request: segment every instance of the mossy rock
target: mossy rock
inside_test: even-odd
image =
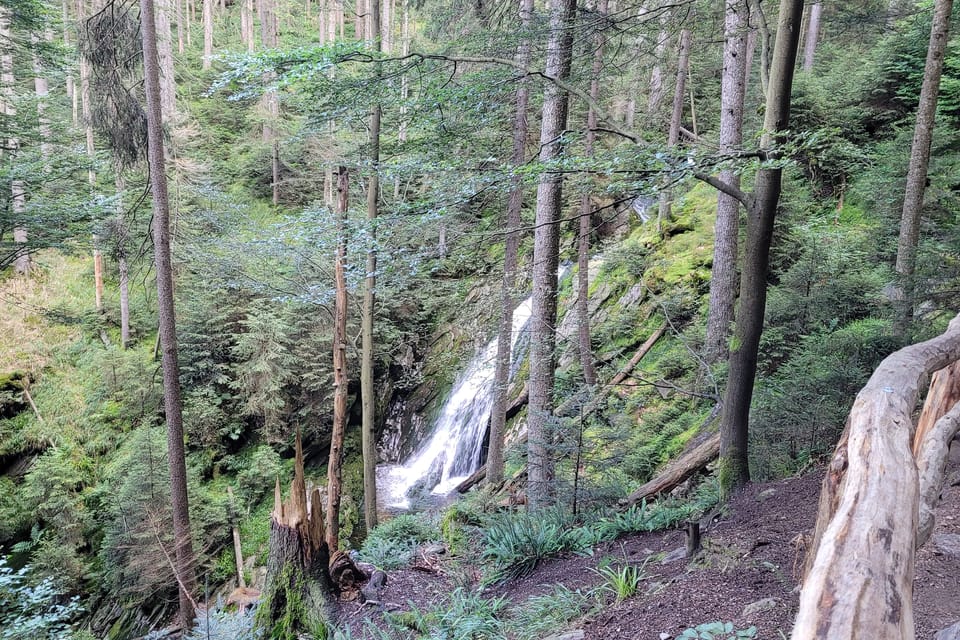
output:
[[[27,408],[27,403],[24,397],[25,382],[27,378],[25,373],[18,371],[0,374],[0,419],[11,418]]]

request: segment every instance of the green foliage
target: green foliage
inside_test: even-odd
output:
[[[360,550],[361,558],[385,570],[395,569],[405,565],[414,557],[417,547],[421,544],[439,539],[438,527],[424,514],[401,514],[382,523],[369,533]]]
[[[550,633],[561,629],[569,623],[599,610],[600,606],[593,594],[584,592],[579,589],[572,590],[562,584],[553,586],[552,591],[543,595],[533,596],[513,607],[508,621],[509,635],[517,640],[538,640]]]
[[[642,582],[650,577],[646,570],[647,560],[642,565],[618,564],[611,559],[605,557],[594,571],[604,580],[598,588],[602,591],[612,594],[617,604],[637,594]]]
[[[700,624],[695,627],[686,629],[682,634],[676,636],[675,640],[736,640],[746,638],[753,638],[757,636],[757,628],[753,626],[743,629],[736,628],[732,622],[709,622]]]
[[[227,611],[221,606],[207,612],[198,612],[198,617],[192,630],[185,636],[185,640],[260,640],[263,636],[263,631],[255,627],[255,609],[248,609],[245,613]]]
[[[485,528],[483,557],[492,563],[493,573],[491,577],[493,581],[512,579],[529,573],[545,559],[564,551],[581,551],[589,546],[589,540],[584,540],[583,531],[573,528],[574,519],[565,509],[556,508],[535,513],[519,513],[494,516]]]
[[[423,611],[413,606],[410,612],[399,614],[386,613],[385,618],[395,630],[408,633],[412,631],[417,632],[417,637],[428,638],[442,638],[450,640],[507,640],[500,617],[506,611],[507,603],[506,598],[484,598],[480,593],[457,588],[441,605]]]
[[[71,622],[79,616],[83,609],[78,596],[69,597],[53,577],[48,577],[38,581],[32,579],[29,566],[14,571],[8,564],[6,557],[0,556],[0,637],[4,640],[70,640],[74,637]]]

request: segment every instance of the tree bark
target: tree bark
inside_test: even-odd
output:
[[[896,324],[901,334],[905,334],[909,329],[913,318],[913,309],[916,286],[915,277],[916,255],[919,238],[919,229],[941,78],[946,48],[949,37],[950,18],[953,4],[953,0],[936,0],[927,55],[907,176],[902,211],[896,263],[896,270],[900,286]]]
[[[343,443],[347,419],[348,376],[346,355],[347,341],[346,329],[347,319],[347,294],[345,274],[345,266],[347,246],[346,239],[347,214],[349,206],[349,177],[346,167],[340,166],[338,171],[336,227],[337,241],[334,267],[335,279],[335,292],[333,342],[333,361],[334,395],[333,420],[328,466],[326,525],[326,539],[329,549],[339,549],[339,523],[342,483]]]
[[[19,275],[28,275],[31,269],[31,260],[28,248],[28,230],[20,218],[25,215],[26,205],[25,186],[21,180],[12,180],[10,186],[10,205],[14,220],[13,236],[16,247],[16,257],[14,261],[14,272]],[[14,62],[11,47],[6,46],[0,56],[0,93],[2,93],[2,113],[10,119],[15,118],[14,93],[15,89]],[[10,29],[10,9],[0,7],[0,40],[6,43],[13,41]],[[14,132],[6,142],[9,153],[16,154],[21,142]]]
[[[791,638],[797,640],[818,638],[843,639],[900,640],[914,638],[913,589],[918,500],[918,473],[912,450],[912,415],[923,381],[933,372],[960,359],[960,315],[952,321],[944,334],[922,343],[906,347],[885,358],[858,395],[847,420],[845,434],[837,448],[823,484],[815,534],[809,553],[813,559],[801,592],[799,610]]]
[[[725,359],[727,355],[729,331],[733,318],[737,287],[737,264],[740,202],[724,192],[718,192],[713,262],[711,272],[707,325],[704,349],[706,361],[711,364]],[[737,151],[742,143],[742,132],[746,75],[748,6],[744,0],[727,0],[725,13],[723,67],[721,86],[721,105],[719,149],[721,155],[728,155]],[[720,180],[735,187],[740,188],[739,175],[730,168],[720,172]]]
[[[330,555],[325,537],[319,490],[314,489],[308,498],[304,476],[303,456],[299,430],[296,437],[296,451],[294,477],[287,502],[282,501],[278,477],[275,488],[275,506],[272,514],[266,584],[257,613],[257,625],[265,629],[268,637],[280,640],[295,640],[301,637],[326,637],[327,627],[336,622],[335,601],[328,566]]]
[[[757,364],[759,342],[762,331],[765,308],[770,246],[781,188],[782,170],[778,168],[761,168],[757,173],[754,192],[748,206],[746,247],[740,283],[740,301],[733,344],[730,351],[730,364],[721,424],[720,477],[721,491],[728,496],[735,489],[749,482],[748,447],[749,416]],[[771,158],[777,157],[775,146],[779,135],[788,129],[792,87],[799,38],[799,27],[803,9],[803,0],[781,0],[776,42],[773,54],[760,148]]]
[[[521,176],[515,174],[511,179],[511,186],[506,213],[506,230],[504,261],[500,301],[501,309],[494,377],[494,402],[492,408],[487,463],[487,481],[494,484],[502,483],[504,468],[503,440],[506,421],[507,397],[509,389],[509,378],[512,355],[512,335],[513,313],[516,302],[515,288],[523,195],[523,181]],[[513,144],[511,156],[511,164],[515,169],[523,164],[528,133],[529,83],[528,79],[521,79],[516,92],[513,125]],[[516,59],[522,65],[529,66],[531,57],[531,45],[528,31],[532,21],[534,0],[521,0],[519,14],[521,29],[524,33],[517,50]]]
[[[158,294],[159,337],[162,350],[162,361],[165,419],[167,426],[168,456],[174,536],[176,568],[180,585],[180,620],[183,629],[191,628],[194,615],[190,594],[196,583],[188,504],[181,400],[170,245],[169,216],[169,204],[165,171],[162,120],[162,105],[154,7],[153,0],[141,0],[141,31],[143,46],[145,95],[147,102],[148,150],[151,190],[153,198],[153,234],[156,278]]]
[[[822,2],[816,2],[811,5],[805,38],[804,46],[803,71],[810,72],[813,70],[817,45],[818,44],[822,7]]]
[[[123,196],[125,185],[122,171],[119,165],[115,167],[115,189],[117,197],[117,223],[115,233],[116,256],[118,268],[119,303],[121,328],[121,348],[126,350],[130,341],[129,285],[129,273],[126,244],[128,239],[127,225],[124,219]]]
[[[213,35],[213,0],[203,0],[202,13],[204,40],[204,46],[202,62],[202,69],[207,70],[211,69],[214,44]]]
[[[546,166],[539,179],[535,220],[531,330],[528,429],[528,507],[533,510],[545,507],[552,502],[554,493],[553,428],[551,420],[555,371],[555,332],[557,301],[557,278],[559,243],[559,220],[562,207],[562,172],[549,170],[549,165],[559,160],[563,153],[561,137],[566,127],[569,98],[568,92],[549,81],[544,88],[539,161]],[[545,72],[547,76],[566,80],[570,73],[576,0],[552,0]]]
[[[598,381],[592,353],[588,303],[589,289],[589,276],[590,238],[592,231],[592,201],[590,193],[584,193],[581,197],[579,216],[577,297],[576,306],[578,326],[578,353],[585,384],[592,389]],[[603,67],[604,46],[606,38],[603,31],[598,29],[594,37],[590,87],[590,97],[595,102],[599,102],[600,90],[600,77]],[[592,105],[588,110],[587,119],[587,128],[584,153],[587,158],[593,156],[598,117]],[[608,0],[599,0],[595,9],[601,18],[607,14]]]
[[[168,122],[176,113],[176,89],[170,18],[172,0],[158,0],[156,7],[156,33],[160,78],[161,104],[160,112],[164,123]]]
[[[367,251],[361,322],[361,386],[362,408],[362,440],[364,475],[364,509],[365,521],[368,531],[377,525],[376,466],[377,459],[376,442],[376,406],[374,368],[374,339],[373,335],[377,262],[376,237],[376,220],[378,216],[379,190],[380,139],[382,107],[377,101],[371,109],[370,122],[370,154],[371,170],[367,187],[367,216],[371,243]],[[369,10],[371,47],[375,53],[379,53],[381,45],[380,30],[380,0],[370,0]],[[376,74],[380,76],[381,70],[378,64]]]
[[[667,141],[668,148],[672,149],[676,147],[679,141],[679,137],[682,120],[686,88],[686,82],[688,73],[691,42],[691,34],[688,29],[681,30],[675,90]],[[658,227],[671,218],[672,191],[668,188],[660,189],[659,200]]]
[[[662,10],[660,21],[660,28],[654,50],[654,58],[650,73],[647,109],[647,117],[649,126],[660,129],[659,119],[665,92],[663,82],[662,62],[666,54],[670,34],[667,28],[670,13],[666,10]]]

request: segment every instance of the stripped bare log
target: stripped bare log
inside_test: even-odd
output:
[[[922,386],[932,373],[960,359],[960,315],[941,336],[902,349],[884,359],[857,397],[848,419],[845,437],[838,447],[824,486],[814,539],[810,547],[813,558],[800,598],[800,607],[791,638],[795,640],[826,639],[912,640],[915,636],[912,604],[919,489],[917,468],[912,451],[913,431],[912,415]]]
[[[929,539],[934,527],[934,512],[940,499],[951,442],[960,430],[960,360],[934,374],[918,423],[917,431],[914,437],[914,451],[919,477],[918,529],[915,548],[919,549]]]
[[[704,468],[719,455],[720,435],[717,432],[672,462],[657,476],[634,491],[625,501],[627,505],[633,505],[643,500],[671,490],[685,481]]]

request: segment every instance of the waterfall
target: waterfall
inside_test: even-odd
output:
[[[481,463],[482,448],[494,400],[493,390],[498,336],[494,336],[457,378],[442,408],[431,436],[406,462],[389,470],[386,478],[390,496],[388,500],[391,506],[405,508],[409,506],[408,492],[419,484],[438,495],[446,495],[478,469]],[[532,297],[528,297],[514,309],[511,333],[512,357],[511,378],[516,369],[518,345],[521,336],[525,335],[532,308]]]

